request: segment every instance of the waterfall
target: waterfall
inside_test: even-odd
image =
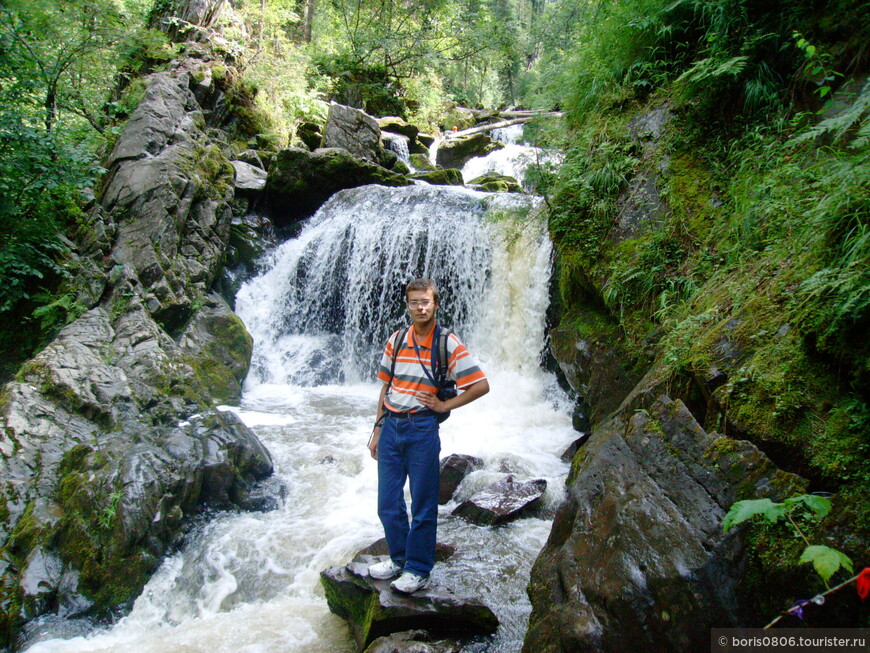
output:
[[[263,274],[244,285],[237,297],[236,310],[255,339],[254,357],[241,406],[231,407],[268,447],[286,491],[284,507],[265,513],[222,513],[192,531],[181,551],[166,559],[127,615],[111,627],[93,630],[89,623],[47,629],[29,651],[107,651],[139,653],[278,651],[293,653],[350,653],[356,649],[344,621],[329,611],[318,579],[321,569],[347,563],[355,553],[384,535],[376,514],[376,465],[367,450],[379,387],[372,376],[387,335],[408,320],[403,310],[403,285],[414,276],[432,276],[441,288],[440,320],[454,330],[481,362],[493,388],[487,396],[454,412],[441,428],[442,456],[457,452],[481,457],[485,467],[466,477],[451,502],[439,508],[438,540],[455,547],[456,554],[433,568],[433,582],[486,602],[502,621],[496,636],[471,643],[464,650],[477,653],[514,653],[520,649],[531,609],[525,592],[531,566],[549,534],[552,514],[562,498],[567,465],[559,456],[574,438],[567,401],[552,376],[539,366],[545,340],[552,248],[533,197],[511,194],[489,194],[452,187],[419,185],[402,188],[368,186],[340,192],[330,199],[297,236],[274,249],[262,262]],[[543,478],[549,482],[544,501],[548,517],[522,519],[495,529],[471,525],[450,514],[457,504],[511,472],[520,480]]]
[[[382,140],[387,144],[389,149],[393,152],[406,164],[410,165],[409,138],[403,135],[390,133],[391,132],[382,132]]]
[[[533,165],[541,165],[549,163],[559,163],[561,156],[557,153],[522,143],[523,135],[523,124],[518,124],[492,130],[490,133],[491,139],[505,143],[504,147],[485,157],[476,157],[469,160],[462,169],[463,178],[466,183],[482,175],[493,172],[514,177],[529,192],[530,187],[524,180],[526,170]]]
[[[511,327],[517,327],[513,313],[547,301],[546,286],[547,264],[541,264],[537,272],[544,279],[524,280],[544,290],[541,297],[518,297],[503,286],[509,271],[500,272],[498,282],[493,282],[493,233],[497,228],[496,217],[509,222],[533,211],[537,202],[522,195],[493,195],[446,187],[419,185],[399,189],[371,186],[342,191],[328,201],[300,236],[275,250],[266,266],[272,269],[240,289],[235,306],[256,341],[248,387],[260,383],[290,383],[303,385],[370,380],[374,373],[379,349],[392,331],[406,322],[403,300],[404,285],[413,277],[433,277],[441,291],[440,320],[477,347],[489,352],[510,337]],[[538,324],[513,330],[531,335],[539,345],[522,353],[536,364],[543,341],[542,311],[537,313]],[[539,228],[534,241],[543,258],[549,257],[549,243]],[[484,326],[490,322],[502,325],[506,333]],[[503,305],[491,308],[496,300]]]

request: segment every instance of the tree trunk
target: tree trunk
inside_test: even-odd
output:
[[[312,37],[312,31],[316,6],[316,0],[306,0],[305,11],[303,34],[303,41],[310,44]]]
[[[164,11],[152,15],[149,26],[166,32],[172,41],[182,41],[188,37],[188,30],[181,26],[170,24],[168,19],[177,18],[198,27],[208,28],[215,24],[219,18],[226,0],[174,0]]]

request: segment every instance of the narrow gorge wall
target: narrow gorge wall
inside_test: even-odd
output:
[[[237,403],[251,357],[252,339],[222,298],[211,291],[222,265],[230,236],[235,173],[226,155],[227,134],[220,128],[228,116],[219,82],[210,73],[219,61],[206,44],[186,44],[186,56],[148,78],[144,98],[125,125],[106,164],[108,170],[88,224],[88,241],[79,245],[79,300],[90,309],[62,330],[55,340],[22,368],[0,395],[0,647],[17,646],[19,630],[36,617],[48,614],[61,618],[100,614],[133,598],[182,530],[186,518],[205,506],[268,508],[275,500],[258,494],[256,483],[273,472],[269,453],[233,413],[215,410],[215,401]]]

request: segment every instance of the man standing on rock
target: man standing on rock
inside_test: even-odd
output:
[[[386,344],[377,376],[384,383],[379,396],[376,424],[368,446],[372,455],[378,462],[378,513],[384,528],[391,559],[369,566],[369,576],[383,580],[402,575],[390,585],[399,592],[410,593],[427,587],[435,556],[439,485],[440,423],[445,413],[478,399],[489,391],[489,383],[477,362],[454,334],[446,335],[446,378],[455,382],[460,393],[445,399],[438,398],[437,376],[433,371],[440,330],[436,322],[436,312],[439,306],[437,288],[430,279],[415,279],[406,288],[406,304],[413,323],[410,328],[393,333]],[[409,481],[411,497],[411,523],[409,527],[404,491],[406,477]]]

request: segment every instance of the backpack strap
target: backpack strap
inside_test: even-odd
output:
[[[443,329],[443,332],[436,323],[436,331],[433,340],[433,374],[438,381],[442,381],[447,378],[449,357],[448,356],[447,341],[452,332]]]
[[[397,335],[393,343],[394,352],[393,352],[390,373],[390,385],[394,377],[398,353],[400,346],[406,339],[409,331],[411,327],[408,327],[403,330],[396,331]]]

